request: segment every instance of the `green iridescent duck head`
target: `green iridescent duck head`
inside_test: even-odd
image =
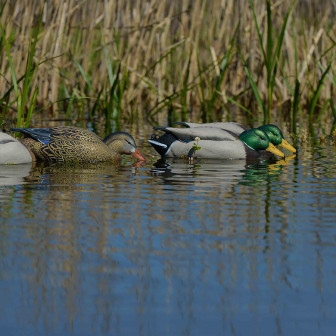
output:
[[[294,153],[296,152],[296,149],[285,140],[283,136],[282,131],[276,125],[268,124],[269,125],[264,125],[258,128],[259,129],[266,133],[266,134],[269,138],[272,144],[276,146],[279,145],[284,148]]]
[[[268,137],[265,132],[260,129],[251,129],[247,130],[240,134],[238,138],[243,142],[249,147],[257,151],[261,150],[265,150],[270,152],[278,156],[283,157],[284,157],[284,154],[273,145]]]

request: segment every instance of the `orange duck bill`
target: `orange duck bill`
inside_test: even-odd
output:
[[[140,153],[138,149],[135,149],[135,150],[131,155],[135,157],[138,161],[146,161],[145,157]]]

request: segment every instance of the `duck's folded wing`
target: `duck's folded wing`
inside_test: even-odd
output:
[[[169,151],[166,152],[165,156],[170,157],[189,157],[194,156],[199,158],[212,159],[232,160],[245,159],[249,157],[253,158],[259,156],[258,152],[253,150],[246,146],[240,141],[223,141],[203,140],[198,141],[198,148],[196,151],[193,149],[194,145],[193,142],[187,142],[175,141],[171,147]]]
[[[223,130],[218,128],[210,127],[185,128],[162,127],[156,127],[155,130],[160,130],[166,133],[172,134],[180,140],[189,141],[195,140],[196,136],[202,140],[220,140],[233,141],[237,139],[235,135],[228,131]]]
[[[51,129],[49,128],[12,128],[11,131],[19,132],[22,133],[28,137],[32,138],[44,144],[48,144],[50,141]]]
[[[232,132],[236,135],[239,135],[244,131],[248,129],[249,128],[239,123],[233,122],[219,122],[205,123],[201,124],[201,123],[181,122],[176,122],[176,124],[189,128],[210,127],[217,128]]]

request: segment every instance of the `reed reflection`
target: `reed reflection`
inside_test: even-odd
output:
[[[167,335],[207,334],[213,325],[212,321],[217,321],[216,330],[237,335],[247,332],[246,321],[264,319],[263,328],[270,333],[288,328],[288,316],[283,309],[291,296],[296,302],[312,303],[317,302],[304,294],[302,274],[310,274],[304,280],[318,298],[329,304],[334,295],[326,296],[321,289],[331,284],[331,259],[336,255],[330,247],[335,245],[330,234],[325,237],[326,227],[321,227],[321,216],[318,223],[307,221],[297,213],[302,194],[298,193],[293,185],[296,171],[291,160],[288,165],[276,162],[270,164],[253,162],[203,162],[191,165],[178,161],[159,161],[152,167],[137,168],[130,165],[118,167],[34,167],[26,179],[34,182],[6,188],[13,194],[0,202],[2,234],[0,240],[0,288],[1,292],[0,315],[7,326],[16,325],[23,330],[31,326],[30,334],[39,334],[39,330],[56,334],[133,334],[154,335],[160,332]],[[329,215],[335,214],[335,205],[329,200],[320,196],[318,205]],[[307,217],[313,218],[314,208],[306,205]],[[305,244],[305,257],[310,259],[309,265],[303,262],[302,243]],[[300,220],[305,221],[305,230],[300,229]],[[312,203],[319,197],[310,193]],[[291,315],[295,309],[288,308]]]

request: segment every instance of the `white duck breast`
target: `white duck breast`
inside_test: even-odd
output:
[[[164,131],[164,132],[173,134],[179,139],[188,141],[193,140],[198,137],[202,140],[216,140],[235,141],[237,138],[229,132],[219,128],[208,127],[186,128],[178,128],[166,127],[160,129]]]
[[[196,145],[201,148],[195,152],[193,156],[200,158],[217,159],[246,159],[247,155],[247,151],[252,153],[248,155],[258,157],[258,152],[249,149],[243,142],[238,140],[232,141],[222,141],[204,140],[200,140]],[[164,155],[167,157],[179,157],[184,156],[186,157],[191,156],[195,142],[192,141],[187,143],[180,141],[175,141],[171,146],[169,151]]]
[[[0,164],[17,164],[28,163],[32,162],[32,158],[29,152],[25,146],[19,141],[8,134],[0,132]]]

